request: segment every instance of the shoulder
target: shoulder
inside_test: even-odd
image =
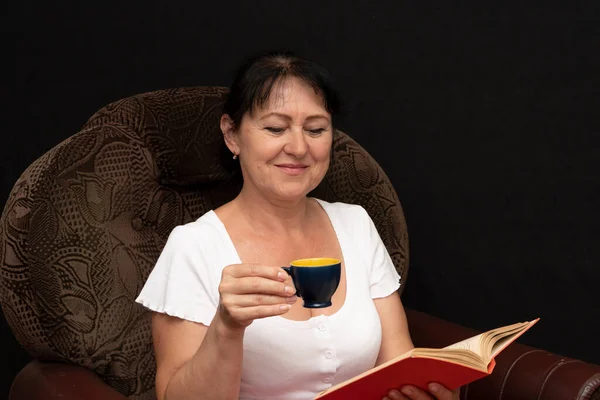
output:
[[[197,220],[184,224],[176,226],[170,233],[167,243],[180,248],[185,248],[192,244],[194,248],[198,248],[196,245],[200,243],[206,244],[218,241],[221,237],[221,233],[219,225],[220,221],[213,211],[209,211]]]

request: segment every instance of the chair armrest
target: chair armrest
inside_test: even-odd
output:
[[[461,398],[465,400],[491,399],[514,400],[563,400],[567,399],[582,400],[600,400],[600,366],[560,356],[514,342],[496,357],[496,367],[491,375],[468,385],[462,388]],[[413,310],[406,309],[411,336],[416,347],[443,347],[475,335],[480,332]]]
[[[82,367],[61,363],[49,363],[37,361],[32,361],[21,370],[13,382],[9,396],[9,400],[45,400],[49,399],[66,400],[128,400],[125,396],[108,386],[92,371]]]

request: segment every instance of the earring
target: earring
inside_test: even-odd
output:
[[[236,160],[238,156],[236,156],[238,155],[234,153],[232,158],[234,159],[232,160]]]

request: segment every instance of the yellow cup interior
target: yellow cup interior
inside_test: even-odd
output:
[[[314,267],[327,266],[337,264],[341,262],[339,259],[331,258],[310,258],[304,259],[295,260],[291,262],[291,266],[300,267]]]

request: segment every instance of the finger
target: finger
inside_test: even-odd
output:
[[[403,394],[411,400],[431,400],[434,398],[433,397],[429,395],[429,394],[422,390],[413,386],[407,386],[409,385],[402,387],[400,391]]]
[[[278,305],[259,306],[251,307],[245,307],[235,308],[229,311],[230,315],[237,321],[244,322],[248,322],[257,319],[267,318],[268,317],[281,315],[286,313],[290,310],[291,306],[290,304],[282,304]]]
[[[405,396],[398,390],[394,389],[389,392],[387,397],[391,400],[411,400]]]
[[[239,264],[226,267],[228,274],[235,278],[250,277],[261,277],[279,281],[285,281],[289,276],[281,267],[256,264]]]
[[[297,296],[293,295],[288,297],[277,296],[273,295],[253,294],[247,295],[236,295],[234,300],[235,306],[244,307],[248,307],[264,305],[292,304],[294,304],[297,300]]]
[[[437,383],[430,383],[428,386],[429,391],[435,396],[435,399],[440,400],[454,400],[452,399],[459,397],[454,395],[454,393],[442,385]]]
[[[234,279],[229,279],[222,282],[222,289],[228,293],[239,294],[257,294],[274,295],[288,297],[295,294],[295,288],[282,282],[258,276],[253,276]]]
[[[460,389],[460,387],[452,391],[453,396],[452,399],[455,400],[460,400],[461,387]]]

